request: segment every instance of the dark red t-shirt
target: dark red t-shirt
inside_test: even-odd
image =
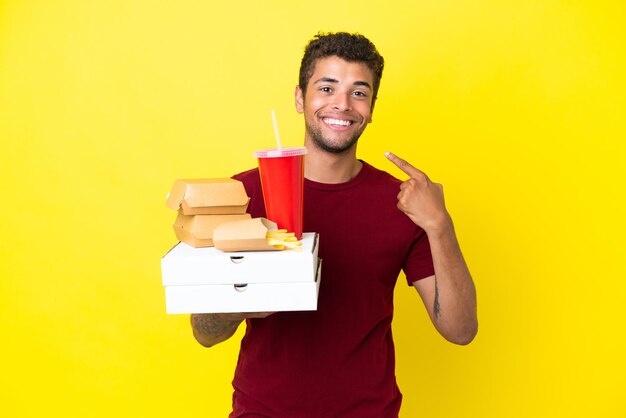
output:
[[[280,312],[263,319],[248,319],[233,382],[234,391],[232,417],[313,418],[319,417],[374,418],[397,417],[402,396],[396,383],[394,347],[391,330],[393,311],[393,291],[401,268],[405,271],[409,283],[435,274],[426,234],[396,207],[400,181],[364,162],[360,174],[345,184],[323,184],[304,179],[304,231],[320,233],[319,257],[323,259],[322,275],[317,311],[303,312]],[[251,200],[249,211],[253,217],[266,216],[257,168],[233,177],[242,181]]]

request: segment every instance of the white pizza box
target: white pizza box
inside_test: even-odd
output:
[[[321,278],[321,271],[322,261],[316,262],[316,269],[314,273],[315,280],[305,281],[279,282],[254,282],[230,284],[216,284],[165,286],[166,304],[166,313],[171,314],[247,312],[313,311],[317,309],[317,303]],[[263,254],[275,254],[266,252]],[[256,273],[262,273],[262,269]]]
[[[302,250],[259,251],[224,252],[213,247],[195,248],[182,242],[178,243],[161,259],[162,281],[163,285],[168,287],[204,285],[228,285],[262,283],[315,283],[317,270],[319,234],[315,233],[304,233],[302,239]]]

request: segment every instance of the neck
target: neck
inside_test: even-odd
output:
[[[308,152],[305,158],[305,178],[319,183],[334,184],[344,183],[354,178],[359,173],[363,163],[356,159],[356,146],[355,146],[343,153],[335,154],[321,150],[314,145],[306,144]]]

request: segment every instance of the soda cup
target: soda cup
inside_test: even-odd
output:
[[[270,149],[259,151],[255,151],[254,155],[258,159],[259,169],[267,218],[277,224],[279,229],[286,229],[290,232],[294,232],[298,239],[302,239],[303,225],[303,194],[304,172],[304,156],[307,152],[306,147],[285,147],[280,149]]]

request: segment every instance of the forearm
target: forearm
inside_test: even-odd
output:
[[[434,293],[432,299],[430,312],[434,325],[445,338],[458,344],[466,344],[472,341],[477,332],[476,292],[474,284],[468,268],[461,251],[451,219],[448,219],[442,227],[428,232],[435,272]]]
[[[451,219],[445,207],[442,185],[431,181],[426,174],[402,159],[388,152],[387,157],[403,171],[411,177],[401,184],[398,196],[398,208],[427,233],[431,250],[435,273],[433,277],[413,282],[420,295],[437,330],[447,339],[458,344],[467,344],[473,339],[477,331],[476,302],[476,291],[470,274],[461,252]]]
[[[219,314],[192,314],[190,319],[194,337],[200,344],[206,347],[210,347],[228,339],[235,333],[239,325],[243,319],[225,319]]]

